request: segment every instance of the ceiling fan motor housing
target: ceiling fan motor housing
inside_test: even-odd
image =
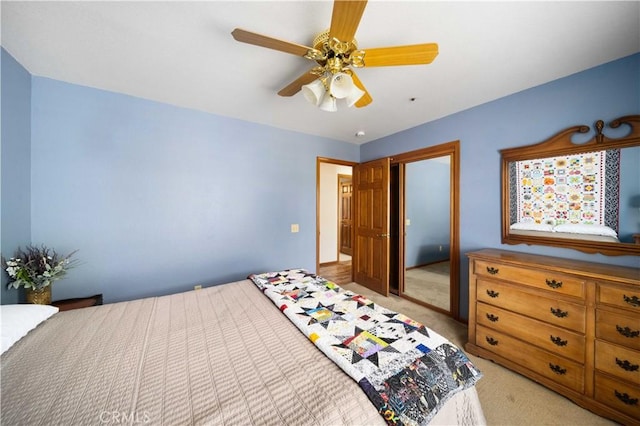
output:
[[[355,38],[349,42],[340,41],[336,38],[330,38],[330,30],[328,29],[316,35],[313,41],[313,49],[309,51],[306,57],[315,61],[320,65],[333,74],[344,71],[350,65],[356,67],[364,66],[363,58],[365,53],[357,50],[357,42]]]

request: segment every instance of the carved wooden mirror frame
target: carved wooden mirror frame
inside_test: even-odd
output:
[[[586,142],[577,144],[572,141],[575,134],[589,132],[590,128],[585,125],[570,127],[542,142],[526,146],[501,150],[501,191],[502,213],[502,244],[514,244],[542,245],[569,248],[589,253],[601,253],[607,255],[640,255],[640,244],[617,242],[609,242],[567,238],[555,238],[546,233],[542,236],[528,235],[522,235],[510,232],[512,207],[511,198],[513,181],[510,177],[510,166],[512,162],[546,158],[612,149],[640,146],[640,115],[631,115],[619,118],[609,123],[609,127],[614,129],[627,126],[631,129],[625,136],[617,138],[610,138],[603,134],[604,124],[603,120],[598,120],[594,127],[596,133],[594,137]]]

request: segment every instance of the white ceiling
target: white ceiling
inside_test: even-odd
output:
[[[626,56],[640,51],[640,2],[509,1],[505,2],[369,1],[356,35],[360,49],[431,42],[439,43],[439,55],[431,65],[365,68],[356,71],[373,98],[373,103],[362,109],[341,106],[337,113],[326,113],[308,104],[300,93],[287,99],[275,93],[316,64],[304,58],[235,41],[229,33],[236,27],[308,46],[316,34],[330,26],[332,1],[285,1],[59,2],[1,1],[2,46],[32,74],[121,93],[305,133],[356,143],[363,143]],[[354,136],[359,129],[367,133],[363,138]]]

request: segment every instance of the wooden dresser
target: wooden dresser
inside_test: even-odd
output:
[[[491,360],[528,377],[569,398],[584,408],[623,424],[640,424],[640,269],[564,259],[493,249],[487,249],[469,253],[469,340],[465,347],[469,353]]]

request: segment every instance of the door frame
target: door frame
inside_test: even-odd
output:
[[[451,264],[450,273],[450,313],[431,305],[426,304],[402,294],[402,288],[404,284],[404,272],[399,279],[401,297],[408,299],[450,316],[459,321],[463,320],[460,316],[459,302],[460,290],[460,162],[460,140],[453,141],[395,155],[389,157],[391,165],[397,164],[402,165],[407,162],[447,155],[451,155],[451,194],[450,198],[451,206],[451,214],[450,231],[451,237],[450,260]],[[361,163],[324,157],[317,157],[316,166],[316,273],[320,269],[320,163],[326,163],[340,165],[351,166],[352,170]],[[404,220],[400,220],[401,226],[397,231],[401,240],[399,258],[404,266]],[[355,226],[352,226],[352,240],[355,245]],[[404,198],[401,192],[400,207],[404,209]],[[353,214],[357,214],[357,207],[354,203]],[[354,275],[352,266],[351,275],[352,282]],[[405,212],[401,210],[402,218]],[[403,179],[403,172],[400,177]]]
[[[322,163],[345,166],[350,166],[352,169],[359,163],[350,161],[324,157],[317,157],[316,160],[316,273],[318,273],[320,266],[320,197],[320,168]],[[353,243],[354,235],[353,226],[352,225],[351,237]],[[351,280],[353,280],[353,267],[351,270]]]

